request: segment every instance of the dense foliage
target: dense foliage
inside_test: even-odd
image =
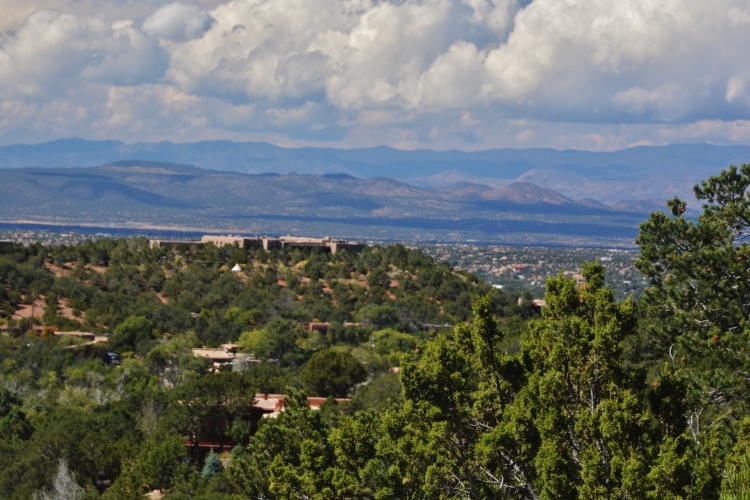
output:
[[[248,250],[232,247],[154,248],[144,239],[90,241],[70,247],[20,246],[3,248],[0,254],[0,442],[0,498],[25,498],[51,490],[60,470],[80,484],[87,496],[131,497],[145,485],[178,495],[202,492],[211,497],[237,490],[228,480],[229,472],[217,467],[213,455],[208,470],[197,447],[200,440],[213,440],[228,451],[233,443],[244,446],[258,442],[264,431],[252,409],[255,394],[303,390],[312,395],[343,397],[358,392],[345,411],[383,409],[389,400],[399,400],[400,384],[387,370],[398,366],[403,353],[413,351],[428,338],[429,326],[466,321],[471,317],[471,295],[492,289],[469,274],[457,272],[415,251],[399,246],[367,248],[360,253],[327,254],[314,249]],[[214,374],[206,361],[191,354],[194,347],[214,347],[233,341],[260,363],[236,364],[233,371]],[[506,319],[516,333],[525,320],[537,314],[529,304],[519,306],[517,294],[495,294],[492,311]],[[106,345],[55,333],[84,331],[107,335]],[[304,322],[328,322],[327,331],[305,329]],[[118,365],[108,353],[119,353],[122,361]],[[229,271],[238,262],[243,272]]]
[[[640,228],[638,268],[651,283],[641,299],[617,302],[600,262],[584,263],[581,281],[561,275],[548,279],[541,316],[529,302],[401,246],[367,248],[361,253],[327,254],[311,249],[247,250],[231,247],[152,249],[145,240],[106,240],[69,247],[10,247],[0,255],[0,308],[4,330],[0,340],[0,498],[137,498],[149,489],[161,489],[168,498],[325,498],[686,499],[741,499],[750,497],[749,328],[750,249],[746,242],[750,220],[750,165],[724,171],[695,188],[706,204],[698,220],[685,220],[683,200],[670,200],[671,216],[655,212]],[[236,342],[245,360],[216,371],[190,349]],[[286,408],[274,418],[260,418],[256,394],[287,393]],[[58,334],[72,329],[108,334],[106,345]],[[318,411],[311,408],[306,395],[328,397]]]

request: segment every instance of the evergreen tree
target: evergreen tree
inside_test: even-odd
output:
[[[528,381],[517,398],[515,421],[527,422],[538,432],[539,444],[533,461],[536,474],[535,488],[541,498],[643,497],[646,487],[647,458],[644,447],[646,428],[641,402],[633,389],[634,381],[631,374],[623,369],[623,340],[633,331],[633,304],[629,301],[617,305],[611,290],[604,285],[604,267],[590,263],[583,266],[584,283],[579,287],[575,281],[559,277],[547,280],[546,306],[543,321],[533,322],[522,340],[522,354],[528,367]]]
[[[303,383],[312,391],[314,395],[326,397],[331,396],[339,398],[346,397],[354,385],[364,381],[367,376],[366,370],[356,358],[347,352],[329,349],[324,351],[316,352],[303,367],[300,374]]]
[[[250,498],[301,498],[295,492],[307,491],[309,485],[306,477],[313,472],[311,464],[304,458],[310,456],[310,448],[324,446],[330,431],[330,426],[322,417],[321,412],[311,410],[304,394],[292,390],[286,400],[287,406],[277,418],[262,420],[255,435],[251,437],[247,452],[233,460],[228,472],[231,480],[239,492]],[[308,452],[303,457],[303,448]]]
[[[22,401],[4,387],[0,387],[0,441],[4,441],[11,443],[21,440],[26,440],[30,438],[34,430],[26,415],[21,409]]]
[[[212,450],[207,456],[204,462],[204,466],[200,474],[204,477],[210,478],[219,473],[223,471],[224,467],[218,454],[217,454]]]
[[[660,336],[675,368],[671,376],[685,387],[685,397],[670,419],[676,428],[684,428],[683,422],[687,423],[684,446],[689,454],[690,493],[693,498],[717,498],[723,471],[723,458],[731,447],[739,418],[748,415],[747,392],[750,387],[750,359],[747,354],[750,347],[750,251],[746,238],[750,236],[750,164],[733,166],[695,187],[695,197],[706,202],[697,220],[685,219],[686,202],[676,197],[667,204],[672,214],[655,213],[642,225],[637,242],[642,250],[635,266],[649,278],[651,285],[643,297],[655,318],[653,334]]]
[[[407,481],[421,482],[422,495],[441,490],[445,495],[477,498],[575,499],[580,498],[644,498],[655,488],[648,475],[654,456],[658,456],[644,409],[640,379],[623,368],[623,341],[634,329],[632,302],[616,303],[612,292],[604,285],[604,268],[596,263],[584,265],[584,285],[563,276],[548,279],[544,319],[533,322],[523,337],[519,355],[505,354],[500,348],[504,336],[491,310],[491,296],[475,297],[473,325],[457,325],[453,336],[441,333],[427,344],[424,355],[418,361],[406,360],[401,364],[405,403],[400,412],[402,425],[393,426],[380,451],[392,450],[384,458]],[[681,490],[682,482],[660,487],[668,494]],[[403,453],[403,449],[414,450],[412,456]]]

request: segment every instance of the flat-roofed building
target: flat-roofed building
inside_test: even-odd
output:
[[[275,418],[287,407],[286,400],[287,396],[283,394],[256,394],[255,397],[254,407],[263,412],[263,418]],[[326,402],[327,398],[323,397],[307,397],[308,404],[312,410],[320,410],[321,405]],[[341,403],[350,400],[346,398],[335,398],[336,402]]]
[[[221,247],[229,245],[233,245],[237,244],[239,247],[247,248],[246,245],[247,238],[236,236],[230,235],[225,236],[213,235],[204,235],[200,241],[204,244],[212,243],[217,247]]]
[[[298,237],[292,236],[283,236],[278,238],[278,240],[281,244],[282,247],[290,246],[297,247],[321,247],[326,248],[334,254],[339,250],[357,251],[361,251],[364,245],[360,243],[349,242],[345,240],[337,240],[329,237],[321,238]]]
[[[236,364],[246,365],[250,363],[255,363],[260,362],[253,355],[249,354],[238,353],[239,345],[232,343],[223,344],[218,348],[192,348],[192,356],[206,359],[211,365],[210,372],[217,372],[221,367]]]
[[[188,248],[194,246],[198,248],[204,247],[205,243],[198,241],[185,240],[181,241],[172,241],[154,240],[150,240],[150,244],[152,248],[171,248],[183,246],[188,247]]]
[[[251,407],[246,407],[237,413],[233,413],[224,417],[209,418],[202,422],[198,432],[191,434],[183,443],[195,459],[202,459],[211,451],[221,452],[233,448],[238,444],[247,445],[247,442],[239,443],[234,440],[227,434],[231,424],[237,417],[249,422],[253,433],[257,429],[259,421],[263,418],[277,418],[287,407],[287,395],[281,394],[255,394],[254,400]],[[308,397],[307,402],[312,410],[319,410],[321,406],[328,399],[321,397]],[[339,403],[349,400],[339,398],[335,400]]]
[[[241,248],[262,248],[266,251],[288,247],[322,248],[334,254],[340,250],[355,252],[361,251],[365,244],[335,239],[329,237],[319,238],[291,236],[270,237],[266,236],[248,238],[234,235],[205,235],[198,241],[171,241],[151,240],[152,247],[157,248],[174,247],[184,245],[201,247],[207,244],[213,244],[218,247],[223,247],[229,245],[235,245]]]
[[[242,248],[261,248],[268,250],[290,247],[315,248],[317,247],[326,249],[335,254],[338,250],[357,251],[361,251],[364,246],[363,244],[344,240],[333,239],[329,237],[321,238],[290,236],[271,237],[265,236],[260,237],[246,238],[232,235],[224,236],[206,235],[201,238],[201,242],[205,244],[212,243],[219,247],[227,245],[236,245]]]
[[[212,372],[216,372],[223,366],[231,365],[237,357],[236,353],[220,347],[221,348],[193,348],[192,353],[194,357],[203,358],[207,360],[210,363]]]

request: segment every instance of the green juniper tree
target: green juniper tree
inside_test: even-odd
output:
[[[331,396],[339,398],[346,397],[354,385],[364,381],[367,376],[367,372],[360,362],[349,353],[330,349],[316,352],[302,368],[300,375],[302,381],[315,395],[326,397]]]
[[[695,197],[706,202],[697,221],[684,218],[686,202],[676,197],[668,203],[672,216],[655,212],[642,226],[637,242],[642,250],[635,266],[648,277],[652,286],[646,292],[644,298],[656,320],[654,332],[668,345],[672,364],[686,389],[682,414],[674,416],[687,424],[685,445],[690,456],[689,470],[691,498],[717,498],[723,471],[723,458],[734,442],[738,419],[748,414],[747,392],[750,387],[750,322],[750,247],[747,240],[750,235],[750,163],[738,167],[733,166],[695,187]]]
[[[493,313],[490,295],[474,297],[472,326],[459,324],[452,334],[442,333],[427,343],[424,354],[417,360],[405,359],[401,365],[405,404],[400,408],[386,413],[384,436],[378,447],[382,459],[390,465],[392,485],[407,484],[414,497],[455,496],[466,498],[526,498],[530,499],[587,498],[645,498],[650,487],[647,475],[653,450],[642,399],[638,391],[640,378],[624,369],[623,341],[634,329],[632,302],[616,303],[612,292],[604,285],[604,268],[596,263],[584,265],[585,286],[562,276],[548,279],[544,319],[532,323],[522,339],[520,353],[514,356],[501,351],[503,334]]]
[[[261,420],[257,433],[251,438],[246,451],[232,461],[228,471],[230,478],[238,491],[250,498],[300,498],[297,493],[310,494],[309,478],[321,467],[319,463],[315,469],[305,458],[311,454],[310,447],[322,447],[325,451],[325,443],[331,428],[322,416],[321,412],[311,410],[305,395],[293,390],[286,399],[287,405],[277,418]],[[303,456],[303,449],[308,452]]]
[[[4,387],[0,387],[0,441],[4,441],[10,443],[29,439],[33,433],[33,427],[26,415],[21,409],[22,401]]]
[[[604,285],[604,269],[600,264],[583,265],[583,276],[587,281],[579,287],[575,281],[559,277],[547,281],[545,319],[533,323],[522,340],[522,357],[527,367],[528,381],[519,394],[514,419],[525,421],[536,430],[539,439],[533,462],[536,475],[535,486],[541,498],[638,498],[644,495],[647,460],[644,440],[645,420],[632,375],[623,369],[623,341],[634,327],[632,302],[615,303],[613,292]]]

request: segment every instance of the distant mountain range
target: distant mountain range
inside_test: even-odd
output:
[[[600,244],[604,241],[626,244],[632,241],[637,225],[646,215],[612,208],[591,200],[575,201],[554,191],[525,182],[514,182],[498,187],[466,183],[459,183],[439,188],[419,187],[385,177],[356,178],[347,174],[304,175],[294,174],[247,174],[209,170],[186,165],[141,161],[118,161],[91,168],[57,168],[5,169],[0,187],[0,222],[41,222],[60,225],[80,224],[103,227],[132,227],[197,230],[209,232],[238,232],[252,234],[325,234],[350,238],[449,241],[475,240],[484,242],[577,244],[591,237],[590,244]]]
[[[571,198],[592,198],[601,201],[623,199],[617,189],[631,193],[633,199],[662,198],[674,196],[674,190],[685,191],[700,179],[730,165],[750,162],[750,146],[717,146],[706,144],[688,144],[653,147],[641,146],[613,152],[563,151],[548,149],[498,149],[474,152],[417,150],[406,151],[385,147],[360,149],[306,148],[284,148],[264,143],[217,141],[178,144],[169,142],[127,144],[117,141],[88,141],[80,139],[65,139],[34,145],[12,145],[0,147],[0,168],[24,168],[33,167],[52,168],[89,167],[120,160],[154,161],[194,165],[202,168],[246,173],[313,174],[345,173],[357,177],[388,177],[419,185],[442,186],[461,181],[499,185],[526,175],[528,181],[555,190]],[[581,196],[583,190],[593,190],[595,196]]]
[[[732,164],[750,163],[750,147],[695,144],[632,148],[608,153],[538,149],[503,149],[473,152],[451,151],[403,151],[385,147],[364,149],[284,148],[262,143],[220,141],[178,144],[168,142],[127,144],[117,141],[92,141],[69,139],[34,145],[0,146],[0,166],[4,182],[0,187],[0,219],[112,225],[142,225],[240,231],[273,234],[285,231],[367,238],[453,240],[475,239],[490,242],[558,243],[575,244],[611,241],[630,242],[649,211],[663,209],[665,200],[675,195],[690,198],[693,184]]]

